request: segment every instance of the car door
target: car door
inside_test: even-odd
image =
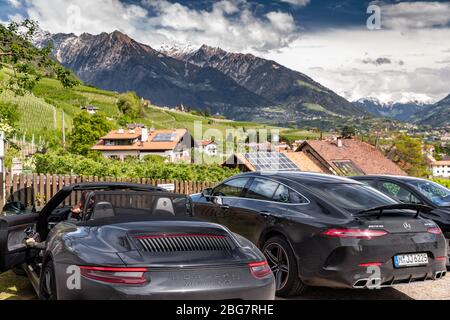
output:
[[[33,207],[32,201],[31,201],[22,195],[33,194],[24,190],[19,190],[10,197],[4,207],[0,216],[0,273],[22,264],[27,261],[28,251],[24,241],[28,232],[34,231],[38,216]]]
[[[242,195],[244,189],[251,179],[248,177],[241,177],[227,180],[214,188],[209,196],[202,195],[198,196],[199,198],[195,200],[193,214],[194,216],[211,222],[222,224],[230,212],[230,208],[235,202],[234,200]]]
[[[244,194],[240,197],[232,199],[229,211],[224,218],[221,219],[220,222],[235,232],[241,235],[257,245],[261,234],[266,228],[268,223],[270,223],[271,206],[273,205],[272,199],[279,186],[279,183],[275,181],[259,177],[254,177],[244,191]]]

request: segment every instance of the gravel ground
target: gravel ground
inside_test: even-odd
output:
[[[292,298],[292,300],[450,300],[450,275],[440,280],[400,286],[393,288],[386,288],[378,290],[342,290],[323,288],[309,288],[305,295],[300,297]],[[33,289],[27,278],[23,277],[19,277],[8,271],[7,273],[0,275],[0,300],[25,300],[36,299]]]

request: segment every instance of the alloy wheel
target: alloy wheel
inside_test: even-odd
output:
[[[265,247],[264,251],[264,255],[266,256],[268,263],[271,269],[274,274],[276,282],[276,290],[282,290],[286,284],[288,280],[289,272],[289,263],[287,254],[284,248],[278,244],[272,243]]]

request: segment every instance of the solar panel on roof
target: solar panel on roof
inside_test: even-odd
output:
[[[248,153],[244,155],[247,161],[248,161],[254,166],[257,171],[298,171],[300,170],[295,163],[294,163],[285,155],[281,153],[275,152],[260,152],[256,153]]]
[[[174,140],[175,136],[175,134],[171,133],[159,133],[151,140],[154,142],[170,142]]]
[[[346,176],[350,176],[363,175],[365,174],[353,161],[349,160],[343,160],[339,161],[334,161],[332,162],[341,173]]]

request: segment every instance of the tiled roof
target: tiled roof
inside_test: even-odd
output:
[[[311,172],[324,173],[328,173],[323,170],[311,159],[306,155],[302,152],[284,152],[282,151],[288,158],[298,166],[301,171]]]
[[[91,150],[104,151],[160,151],[173,150],[187,131],[186,129],[164,130],[155,130],[148,133],[148,140],[144,142],[141,142],[141,134],[142,130],[140,128],[136,128],[135,133],[133,134],[126,131],[123,133],[119,133],[115,130],[109,133],[98,142]],[[130,145],[121,145],[109,146],[104,144],[104,140],[122,140],[125,139],[138,139],[138,141]],[[166,134],[169,133],[173,133],[174,137],[172,141],[151,141],[159,134]],[[125,135],[133,138],[122,138]],[[115,137],[119,136],[119,138]]]
[[[366,174],[380,174],[403,175],[407,175],[404,171],[394,163],[383,155],[380,151],[370,144],[354,139],[343,139],[343,147],[338,147],[336,141],[314,140],[305,142],[299,149],[300,152],[305,149],[308,145],[325,160],[330,167],[339,172],[339,168],[335,166],[333,162],[345,160],[350,160]]]
[[[431,164],[434,166],[450,166],[450,161],[446,160],[442,160],[444,161],[436,161]]]
[[[129,140],[136,139],[141,137],[141,130],[142,129],[138,128],[135,130],[127,130],[121,129],[124,131],[122,132],[119,130],[113,130],[108,133],[108,134],[101,138],[103,140]]]

